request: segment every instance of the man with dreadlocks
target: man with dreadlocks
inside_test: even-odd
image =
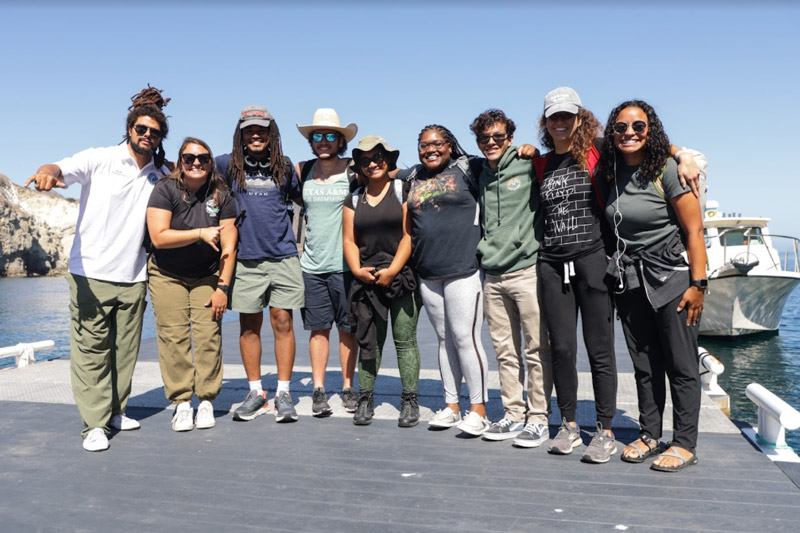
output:
[[[292,200],[302,197],[298,177],[290,160],[283,156],[278,125],[264,106],[247,106],[241,113],[234,132],[232,153],[220,156],[216,159],[218,170],[226,176],[237,201],[240,240],[235,275],[231,290],[231,309],[240,313],[240,350],[250,390],[245,400],[233,413],[233,420],[251,420],[267,412],[267,396],[261,381],[261,332],[264,308],[268,307],[273,334],[278,377],[274,409],[276,422],[292,422],[298,419],[290,394],[290,383],[295,355],[295,342],[292,311],[304,306],[304,285],[289,211]]]
[[[124,415],[131,390],[131,380],[138,355],[145,304],[146,278],[146,255],[143,245],[147,204],[154,184],[170,171],[164,164],[164,151],[161,143],[168,133],[167,119],[161,109],[170,101],[161,97],[161,91],[150,86],[134,96],[127,116],[124,143],[116,146],[89,149],[38,169],[25,185],[34,184],[37,190],[46,191],[78,183],[82,186],[77,226],[69,261],[69,274],[71,323],[70,362],[73,394],[83,422],[83,448],[88,451],[102,451],[109,447],[107,435],[109,428],[125,431],[139,428],[139,422]]]

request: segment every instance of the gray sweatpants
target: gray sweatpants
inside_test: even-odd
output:
[[[482,286],[479,271],[464,278],[445,280],[432,280],[420,279],[420,292],[426,311],[437,336],[439,345],[439,363],[446,403],[450,404],[459,403],[459,392],[462,379],[466,380],[471,404],[480,404],[488,401],[488,371],[486,354],[482,346],[480,337],[483,314]]]

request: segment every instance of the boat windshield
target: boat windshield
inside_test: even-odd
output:
[[[750,244],[764,244],[761,228],[757,227],[742,227],[738,228],[730,228],[720,232],[719,238],[722,246],[746,246]]]

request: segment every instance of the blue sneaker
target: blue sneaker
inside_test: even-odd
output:
[[[233,420],[244,421],[249,421],[268,412],[267,407],[267,401],[266,392],[263,391],[260,393],[252,389],[248,394],[244,401],[233,413]]]

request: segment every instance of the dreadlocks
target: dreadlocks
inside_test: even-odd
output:
[[[440,134],[443,138],[451,147],[451,158],[456,159],[460,157],[469,155],[466,152],[449,129],[439,124],[432,124],[424,127],[420,132],[418,136],[418,142],[420,141],[425,132],[432,130]]]
[[[168,125],[167,118],[162,111],[171,99],[161,96],[163,91],[151,86],[148,83],[148,87],[131,97],[132,104],[128,108],[129,112],[126,121],[126,127],[124,137],[125,143],[130,140],[129,132],[136,122],[138,118],[144,116],[152,118],[158,123],[162,132],[162,136],[153,157],[155,166],[159,168],[164,164],[165,158],[165,151],[163,147],[163,140],[166,139],[168,132]]]
[[[268,148],[270,173],[277,183],[279,188],[283,188],[286,170],[286,166],[285,159],[282,152],[282,147],[279,129],[275,120],[272,117],[268,128],[269,138],[269,144]],[[244,166],[244,156],[245,148],[239,123],[237,122],[233,138],[233,145],[230,160],[227,171],[229,178],[236,183],[239,190],[246,191],[246,184]]]

